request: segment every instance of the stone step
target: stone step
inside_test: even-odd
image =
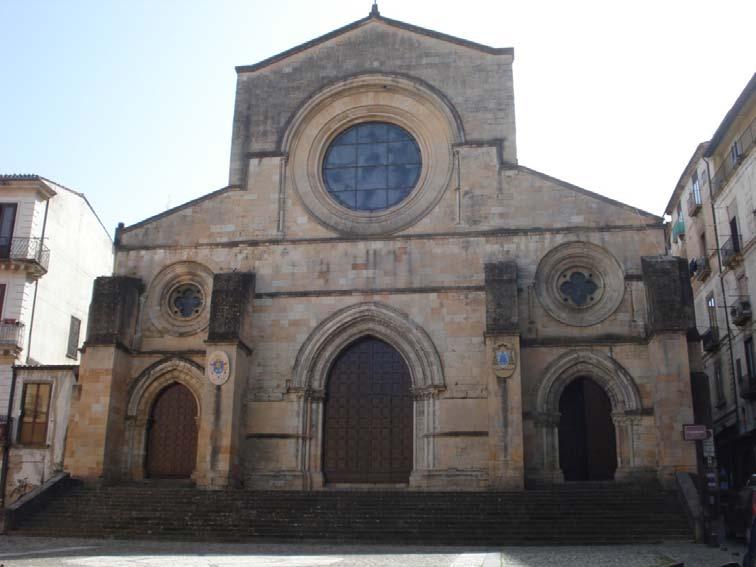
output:
[[[584,487],[515,492],[478,493],[474,492],[321,491],[315,492],[258,492],[237,490],[203,491],[187,487],[157,486],[144,483],[101,487],[76,487],[55,499],[43,510],[18,524],[18,533],[40,536],[110,537],[218,541],[272,541],[387,542],[450,544],[601,543],[624,543],[690,539],[690,532],[675,495],[658,490],[599,486],[594,492]]]

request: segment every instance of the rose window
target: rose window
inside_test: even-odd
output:
[[[563,302],[570,302],[576,306],[581,307],[591,304],[596,298],[595,294],[600,288],[593,279],[593,273],[587,274],[581,271],[575,271],[570,274],[563,274],[559,286],[559,290],[562,296]]]
[[[404,200],[415,187],[419,178],[422,164],[420,151],[417,142],[407,131],[397,125],[380,122],[366,122],[350,127],[337,136],[327,149],[323,163],[323,179],[328,193],[341,205],[351,210],[371,212],[387,209]]]
[[[200,313],[204,304],[204,300],[202,291],[196,284],[190,283],[178,285],[172,292],[169,297],[169,308],[172,315],[177,318],[182,319],[188,319],[194,317]]]

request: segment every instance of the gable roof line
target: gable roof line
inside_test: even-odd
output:
[[[37,181],[46,184],[49,189],[55,193],[55,190],[50,185],[57,187],[75,195],[82,199],[94,216],[97,221],[105,232],[108,238],[112,241],[113,239],[109,231],[102,221],[94,208],[84,193],[79,192],[57,182],[43,176],[36,174],[0,174],[0,181]]]
[[[117,229],[120,234],[136,229],[173,214],[187,208],[222,194],[233,191],[242,191],[241,185],[232,184],[203,195],[189,201],[183,203],[159,213],[146,218],[134,224],[127,226],[121,226]]]
[[[707,147],[709,142],[700,142],[697,146],[688,162],[682,172],[673,192],[665,209],[664,214],[671,215],[672,211],[676,202],[680,199],[680,195],[687,183],[687,179],[693,172]]]
[[[492,55],[514,55],[514,49],[510,47],[506,48],[496,48],[400,21],[384,17],[377,13],[372,12],[367,17],[363,18],[289,49],[254,64],[235,67],[237,73],[243,73],[254,72],[337,37],[362,26],[374,20],[401,29],[473,49]]]
[[[703,157],[711,157],[715,152],[740,112],[746,105],[750,99],[756,92],[756,73],[754,73],[747,84],[723,119],[709,142],[709,145]]]
[[[518,164],[516,168],[520,170],[540,176],[574,191],[585,195],[608,203],[639,215],[651,218],[659,223],[663,222],[663,218],[649,212],[605,196],[595,192],[585,189],[544,173]]]

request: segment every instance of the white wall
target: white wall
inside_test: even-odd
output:
[[[45,232],[45,241],[50,250],[50,260],[48,273],[39,279],[31,343],[26,343],[30,358],[42,364],[74,364],[79,360],[66,357],[71,315],[82,321],[78,344],[80,348],[86,334],[86,324],[94,277],[111,274],[113,267],[113,248],[111,239],[84,199],[75,193],[56,187],[58,194],[51,199]]]

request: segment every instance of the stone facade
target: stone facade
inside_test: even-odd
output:
[[[516,156],[511,49],[495,49],[390,20],[374,12],[369,17],[256,65],[239,67],[229,187],[118,231],[115,275],[95,286],[93,314],[121,323],[117,331],[107,322],[107,342],[91,332],[83,357],[66,456],[66,469],[79,478],[117,480],[144,478],[151,406],[167,383],[184,383],[198,401],[198,447],[194,481],[205,487],[316,489],[329,485],[323,470],[324,413],[329,402],[328,374],[341,353],[361,337],[376,337],[400,353],[409,371],[413,401],[412,465],[408,488],[486,490],[562,481],[558,440],[561,392],[577,377],[593,379],[609,397],[616,447],[616,480],[671,479],[674,472],[694,470],[694,448],[680,440],[682,424],[692,422],[687,334],[692,325],[687,267],[666,256],[662,219],[519,165]],[[334,135],[356,124],[379,121],[394,124],[413,135],[423,159],[417,185],[404,200],[386,210],[360,211],[341,206],[330,195],[320,168]],[[190,285],[198,313],[179,320],[164,308],[179,285]],[[229,376],[221,386],[207,379],[216,370]],[[211,355],[230,364],[207,367]],[[664,320],[648,314],[663,306]],[[669,294],[669,277],[681,294]]]

